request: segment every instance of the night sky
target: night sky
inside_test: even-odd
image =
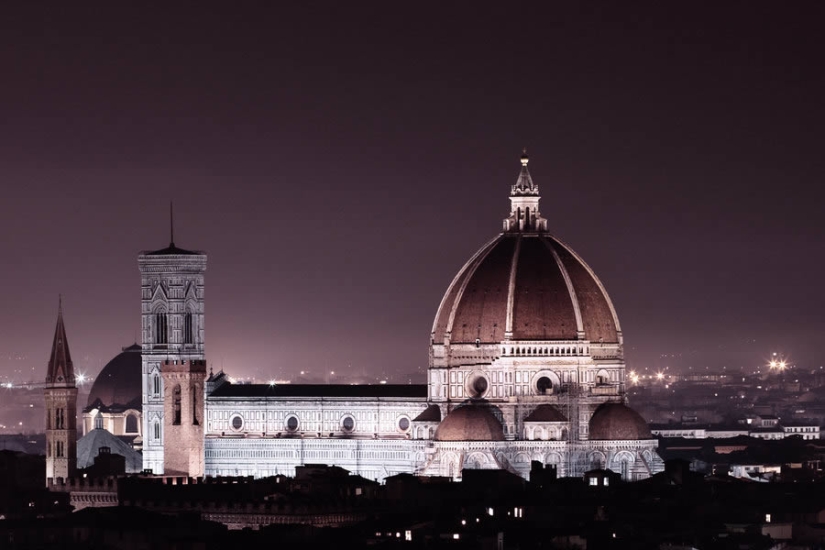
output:
[[[168,202],[175,201],[177,246],[207,251],[206,348],[210,364],[239,376],[289,377],[301,370],[395,376],[399,382],[426,367],[431,321],[450,280],[472,253],[500,230],[525,145],[551,231],[584,257],[606,285],[623,326],[629,368],[755,366],[776,350],[803,366],[823,365],[825,236],[823,217],[825,58],[822,2],[640,3],[499,3],[495,9],[475,3],[244,3],[111,6],[15,2],[0,7],[0,289],[0,377],[44,378],[60,292],[75,366],[94,375],[113,355],[139,338],[139,251],[169,244]]]

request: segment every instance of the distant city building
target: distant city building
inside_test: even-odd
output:
[[[51,354],[49,361],[44,392],[46,415],[46,479],[70,479],[76,473],[77,441],[77,389],[74,368],[70,353],[64,324],[61,299]]]
[[[740,436],[746,436],[769,440],[776,440],[794,436],[800,437],[804,440],[820,440],[820,427],[818,422],[814,420],[808,420],[792,419],[785,422],[773,415],[756,415],[744,419],[738,423],[729,425],[719,424],[703,424],[686,422],[662,424],[650,424],[651,431],[655,436],[671,438],[701,439],[710,438],[730,438]]]

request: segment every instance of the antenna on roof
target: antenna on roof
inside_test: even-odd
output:
[[[173,203],[174,202],[170,201],[170,247],[174,247],[174,220],[173,207]]]

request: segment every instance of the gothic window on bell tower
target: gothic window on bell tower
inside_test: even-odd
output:
[[[155,344],[168,344],[168,315],[164,312],[155,313]]]
[[[193,320],[193,316],[191,312],[187,312],[184,317],[184,344],[193,344],[194,342]]]
[[[156,372],[153,376],[153,395],[158,397],[161,393],[161,388],[160,377]]]

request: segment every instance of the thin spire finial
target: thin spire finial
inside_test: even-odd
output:
[[[173,203],[174,202],[170,201],[170,246],[174,248],[174,220]]]
[[[521,156],[521,162],[522,166],[526,166],[528,164],[529,160],[526,147],[523,147],[523,152]]]
[[[62,315],[62,294],[59,294],[59,302],[58,313],[61,317]]]

